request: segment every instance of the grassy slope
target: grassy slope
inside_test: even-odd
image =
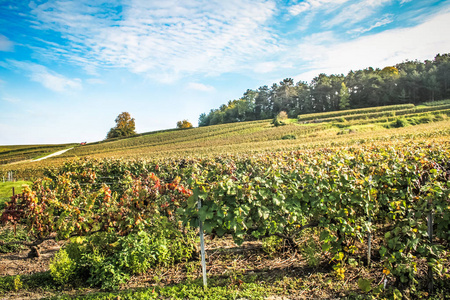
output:
[[[21,192],[22,190],[22,186],[26,184],[31,184],[31,182],[25,181],[18,181],[14,182],[0,182],[0,211],[3,207],[3,203],[9,200],[13,194],[13,187],[16,194]]]
[[[388,136],[392,134],[396,134],[396,130],[387,129],[388,125],[393,122],[399,117],[395,115],[395,110],[392,110],[392,115],[388,116],[359,119],[342,123],[341,120],[331,120],[327,122],[308,124],[303,124],[292,119],[287,126],[274,127],[270,120],[263,120],[217,125],[190,129],[150,133],[137,137],[81,147],[67,153],[62,157],[81,157],[85,156],[106,157],[112,156],[129,157],[144,157],[148,158],[177,156],[182,155],[213,155],[254,151],[262,151],[279,148],[283,149],[287,147],[295,148],[308,146],[312,144],[320,146],[324,141],[334,141],[338,143],[356,138],[366,138]],[[434,116],[430,123],[437,121],[436,115],[442,115],[443,121],[449,113],[448,103],[444,102],[437,106],[424,106],[429,108],[429,112],[423,106],[419,111],[413,110],[400,116],[407,119],[419,118],[430,115]],[[342,137],[343,129],[351,130],[352,136]],[[282,138],[288,135],[296,136],[296,140],[283,140]],[[412,132],[420,130],[420,128],[410,128],[406,131]],[[450,128],[446,122],[439,128]],[[353,115],[354,111],[347,111],[347,115]]]
[[[362,119],[346,120],[355,115],[355,111],[349,111],[341,112],[341,117],[330,120],[323,118],[321,123],[308,123],[291,120],[284,126],[276,127],[271,124],[271,120],[262,120],[218,125],[180,130],[170,130],[151,132],[128,138],[109,141],[103,141],[76,148],[62,155],[38,162],[5,166],[0,166],[0,175],[8,170],[16,170],[57,166],[67,159],[86,156],[98,158],[108,157],[156,159],[164,159],[172,157],[189,156],[199,157],[253,152],[258,151],[272,151],[345,145],[369,141],[388,140],[398,138],[404,138],[438,136],[448,136],[450,129],[450,112],[448,108],[448,101],[434,103],[438,105],[421,105],[419,112],[414,109],[409,113],[397,117],[393,108],[391,115],[389,110],[385,111],[389,116],[368,115]],[[405,119],[416,126],[410,126],[399,128],[388,128],[399,118]],[[24,152],[30,150],[17,151],[17,157],[10,152],[9,159],[20,160]],[[69,145],[56,145],[50,149],[54,152]],[[297,138],[284,140],[283,136],[294,136]],[[0,163],[4,152],[0,152]],[[328,117],[330,113],[322,114]],[[421,122],[428,122],[425,124],[417,124]],[[315,114],[318,120],[320,115]]]

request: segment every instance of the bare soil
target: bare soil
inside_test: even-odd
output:
[[[371,279],[374,284],[382,284],[385,278],[383,274],[383,268],[374,256],[371,268],[367,268],[364,261],[359,261],[357,266],[353,267],[346,265],[345,280],[337,279],[332,267],[333,263],[331,258],[322,254],[319,258],[320,262],[316,265],[311,265],[311,258],[303,251],[286,250],[270,255],[264,252],[260,241],[248,241],[239,246],[235,244],[231,238],[217,238],[213,240],[206,238],[206,260],[208,280],[214,280],[216,284],[225,281],[227,285],[240,286],[246,278],[253,277],[255,283],[271,286],[276,290],[279,296],[271,296],[266,299],[338,299],[348,296],[350,292],[362,293],[358,286],[358,278]],[[141,275],[132,277],[128,283],[122,286],[121,290],[171,285],[202,277],[199,259],[193,261],[177,264],[171,267],[160,267]],[[51,258],[64,243],[50,240],[40,245],[40,258],[28,258],[28,250],[7,254],[0,254],[0,276],[30,274],[47,271]],[[0,295],[0,299],[39,299],[43,297],[55,296],[62,293],[69,294],[92,293],[100,290],[93,288],[84,288],[82,290],[68,286],[57,289],[40,289],[15,292]],[[419,262],[418,269],[426,271],[426,262]],[[387,285],[391,286],[397,284],[388,278]],[[363,245],[358,245],[358,251],[364,252]],[[364,257],[364,253],[358,253],[359,257]]]
[[[206,239],[206,261],[208,278],[214,278],[217,282],[226,280],[231,285],[241,286],[243,276],[255,276],[255,282],[271,285],[275,281],[277,288],[283,290],[283,294],[290,296],[273,296],[267,299],[305,299],[313,297],[315,299],[330,299],[339,298],[340,292],[331,287],[336,285],[331,265],[326,263],[313,267],[308,266],[306,259],[303,255],[295,251],[287,251],[271,255],[264,252],[260,241],[253,241],[245,242],[239,246],[235,244],[231,238],[212,239]],[[47,271],[51,259],[63,244],[50,240],[40,245],[40,258],[28,258],[29,250],[24,250],[16,253],[0,254],[1,265],[0,270],[0,276],[13,275],[27,275]],[[180,263],[171,267],[161,267],[150,271],[143,275],[135,276],[125,285],[120,289],[130,289],[146,287],[172,285],[188,280],[201,278],[201,269],[199,259],[185,263]],[[79,294],[79,290],[67,287],[60,291],[51,290],[22,291],[0,295],[0,299],[37,299],[56,295],[62,292],[66,294]],[[345,285],[347,291],[358,288],[353,281],[340,282],[338,286]],[[83,289],[85,293],[95,292],[99,289]]]
[[[63,242],[57,242],[53,240],[47,240],[42,243],[38,248],[41,257],[29,258],[28,255],[30,251],[29,249],[18,252],[12,253],[0,254],[0,276],[26,275],[35,273],[39,272],[43,272],[48,270],[50,261],[54,255],[60,248]]]

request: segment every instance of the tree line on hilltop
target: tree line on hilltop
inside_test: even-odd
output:
[[[285,111],[292,119],[302,114],[332,111],[347,109],[410,103],[416,104],[426,101],[432,101],[450,98],[450,53],[435,56],[434,60],[418,61],[407,61],[381,69],[375,69],[371,67],[361,70],[351,71],[346,75],[333,75],[319,74],[309,84],[302,81],[295,83],[292,78],[286,78],[278,84],[274,82],[271,87],[264,85],[255,90],[248,89],[240,99],[232,100],[216,109],[211,109],[209,113],[202,113],[199,118],[199,126],[204,126],[227,123],[274,118],[279,112]]]

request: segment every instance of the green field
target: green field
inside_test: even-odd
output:
[[[22,190],[23,185],[28,185],[32,183],[28,181],[16,181],[14,182],[0,182],[0,208],[2,209],[4,206],[4,202],[9,201],[9,200],[13,195],[13,189],[16,194],[21,192]]]
[[[59,156],[40,161],[0,165],[0,175],[12,170],[16,179],[39,179],[16,200],[7,216],[17,216],[17,226],[32,240],[49,239],[65,240],[65,251],[58,251],[57,260],[48,261],[51,270],[0,277],[0,295],[57,299],[319,299],[339,298],[360,299],[414,299],[418,298],[443,299],[449,294],[450,243],[450,179],[450,125],[448,100],[415,106],[410,104],[300,116],[287,121],[285,126],[274,126],[269,119],[188,129],[151,132],[127,138],[99,142],[77,147]],[[200,219],[206,235],[208,290],[202,287],[197,236]],[[3,183],[1,193],[11,191],[11,183]],[[10,223],[1,229],[10,240]],[[17,160],[24,155],[17,151],[17,157],[8,152],[9,159]],[[433,213],[434,226],[428,224],[428,214]],[[433,292],[429,288],[430,275],[433,279]],[[429,238],[429,226],[433,229],[433,237]]]

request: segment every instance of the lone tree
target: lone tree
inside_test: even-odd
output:
[[[107,139],[119,137],[130,136],[136,134],[135,127],[135,119],[130,117],[132,116],[127,112],[121,112],[123,113],[119,114],[117,118],[115,119],[116,125],[115,127],[111,128],[107,135]]]
[[[183,129],[186,128],[190,128],[194,126],[188,121],[186,120],[182,120],[184,121],[178,121],[177,124],[177,128]]]

